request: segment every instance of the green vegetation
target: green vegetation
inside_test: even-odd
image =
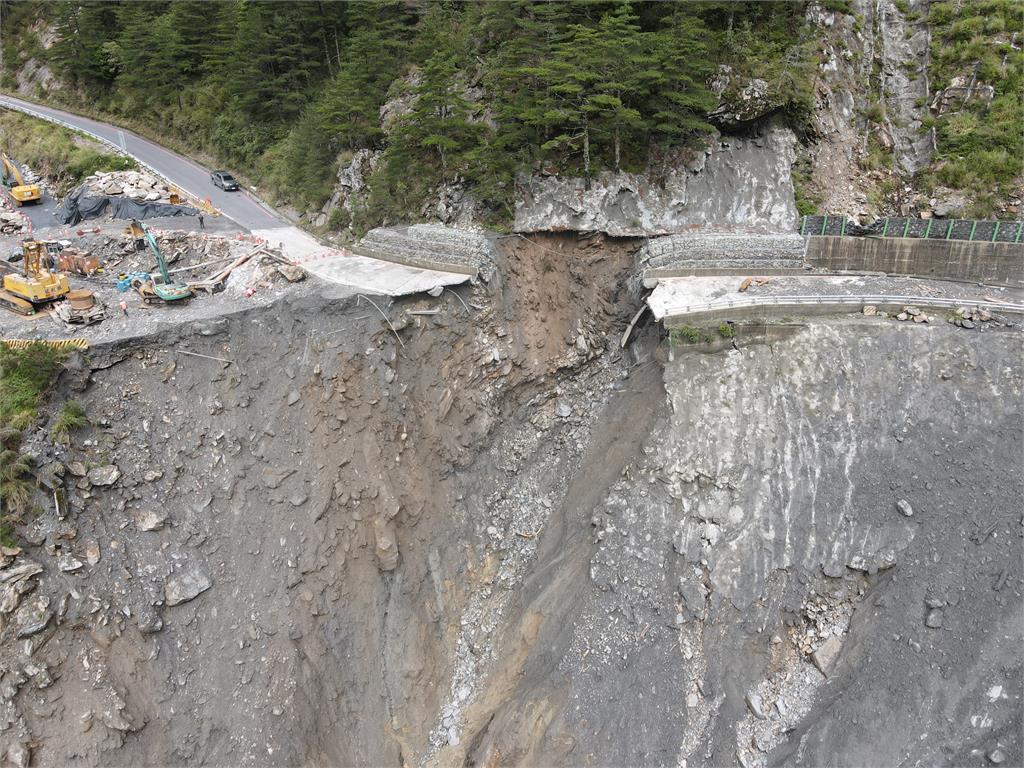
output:
[[[79,184],[86,177],[98,171],[124,170],[135,167],[135,163],[128,158],[103,151],[101,145],[58,126],[13,112],[0,111],[0,145],[15,158],[56,183],[58,195]]]
[[[934,177],[924,181],[966,191],[975,202],[964,215],[978,217],[992,215],[998,200],[1013,194],[1022,174],[1021,158],[1024,153],[1024,99],[1024,53],[1019,46],[1024,34],[1024,15],[1017,0],[977,0],[967,3],[946,0],[931,3],[928,20],[933,35],[929,72],[932,88],[936,92],[949,86],[956,77],[962,78],[965,89],[953,92],[943,114],[930,123],[937,130],[937,153]],[[995,92],[990,102],[984,97],[980,86],[994,86]]]
[[[791,179],[793,184],[797,211],[802,216],[819,214],[823,195],[815,187],[812,181],[810,173],[811,172],[809,159],[805,157],[797,160],[791,168]]]
[[[33,343],[22,349],[12,349],[4,344],[0,344],[0,427],[12,426],[21,430],[39,416],[37,411],[43,394],[60,366],[65,354],[42,343]]]
[[[17,522],[27,510],[31,495],[31,460],[19,452],[22,431],[37,418],[42,399],[60,365],[63,353],[39,342],[20,350],[14,350],[0,343],[0,541],[9,541],[11,525]]]
[[[700,330],[688,325],[684,325],[670,330],[670,335],[673,342],[684,341],[691,343],[699,343],[702,338],[702,334]]]
[[[825,9],[826,10],[839,13],[853,15],[853,10],[849,4],[849,0],[823,0],[822,4]]]
[[[86,425],[88,421],[84,407],[76,401],[70,400],[64,402],[51,428],[51,434],[55,440],[66,443],[72,430]]]
[[[724,321],[718,326],[718,332],[721,337],[725,339],[732,339],[735,335],[735,329],[733,325]]]
[[[796,124],[805,120],[812,106],[817,47],[805,22],[806,2],[540,2],[533,0],[499,2],[439,0],[326,3],[303,0],[132,2],[0,2],[0,23],[5,24],[4,61],[16,71],[30,51],[57,72],[63,87],[46,98],[146,128],[256,180],[278,198],[306,211],[320,206],[330,193],[339,160],[360,149],[383,150],[383,159],[370,179],[368,208],[330,223],[362,229],[386,220],[408,219],[441,183],[463,183],[492,213],[495,225],[510,218],[517,172],[544,166],[591,177],[603,168],[642,168],[651,149],[700,144],[711,130],[704,117],[718,103],[707,83],[720,64],[730,66],[735,90],[750,76],[768,81],[775,110]],[[47,23],[54,26],[58,40],[47,52],[41,51],[30,30]],[[382,128],[379,111],[390,98],[392,106]],[[831,0],[830,7],[846,10],[846,2]]]

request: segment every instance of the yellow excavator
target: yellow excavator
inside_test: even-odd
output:
[[[41,188],[36,184],[26,184],[20,170],[15,162],[5,153],[0,153],[0,161],[3,167],[4,184],[9,186],[11,195],[17,205],[20,206],[28,202],[37,202],[41,200]]]
[[[69,281],[65,275],[52,271],[49,267],[50,259],[45,242],[27,240],[22,242],[23,258],[23,269],[21,273],[13,272],[4,275],[0,292],[0,305],[22,315],[33,315],[41,305],[64,298],[70,291]]]

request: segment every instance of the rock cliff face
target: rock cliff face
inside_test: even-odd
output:
[[[920,0],[903,5],[889,0],[852,0],[849,15],[828,10],[814,3],[807,10],[807,21],[814,26],[821,41],[821,57],[816,90],[816,105],[810,121],[813,140],[800,147],[798,165],[807,187],[804,193],[815,201],[819,210],[865,219],[885,213],[906,213],[910,199],[905,188],[911,176],[929,167],[935,147],[934,132],[922,129],[931,97],[927,70],[931,37],[927,21],[928,1]],[[879,192],[886,185],[895,188],[885,196]]]
[[[598,175],[588,187],[583,178],[552,176],[534,176],[521,180],[522,198],[516,205],[514,231],[592,231],[617,236],[636,236],[670,234],[697,228],[734,228],[761,231],[792,231],[797,219],[791,174],[796,138],[790,130],[774,125],[762,127],[751,137],[723,137],[686,162],[677,157],[641,174],[606,172]]]
[[[930,40],[928,25],[922,20],[912,21],[913,18],[926,19],[930,0],[908,0],[905,14],[894,0],[861,3],[862,12],[875,32],[881,68],[880,72],[883,101],[886,111],[886,126],[891,137],[894,158],[899,168],[906,173],[914,174],[928,166],[934,149],[934,137],[932,132],[922,130],[922,119],[926,114],[930,95],[927,69]]]
[[[523,674],[501,705],[473,718],[487,724],[469,757],[477,765],[501,756],[517,763],[591,764],[721,766],[791,765],[980,764],[987,750],[1019,755],[1019,644],[1021,480],[1009,456],[1021,447],[1019,334],[989,334],[983,344],[949,326],[923,329],[855,320],[776,330],[761,343],[712,354],[685,351],[664,368],[665,403],[653,413],[634,408],[633,423],[650,422],[638,437],[624,427],[621,441],[638,443],[600,497],[576,488],[551,517],[511,625],[542,615]],[[573,519],[593,529],[588,542],[570,534]],[[572,591],[566,586],[585,572],[592,584]],[[510,630],[504,656],[517,646],[515,630]],[[628,387],[650,386],[638,376]]]

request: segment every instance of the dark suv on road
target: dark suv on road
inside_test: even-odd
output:
[[[238,182],[228,172],[221,170],[211,172],[211,180],[214,185],[226,191],[236,191],[240,189]]]

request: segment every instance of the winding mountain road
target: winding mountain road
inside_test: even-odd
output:
[[[127,130],[63,110],[0,94],[0,106],[63,125],[91,136],[134,158],[194,198],[207,200],[227,217],[273,245],[280,245],[289,257],[302,263],[307,271],[327,281],[382,295],[399,296],[467,282],[471,275],[416,267],[357,254],[347,250],[327,246],[308,233],[293,225],[248,191],[226,192],[214,186],[210,178],[210,171],[193,160]]]

